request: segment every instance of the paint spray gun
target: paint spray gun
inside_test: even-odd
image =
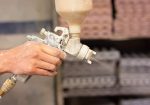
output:
[[[70,39],[69,32],[68,28],[60,27],[56,27],[54,31],[56,32],[61,31],[62,34],[60,36],[54,33],[47,31],[44,29],[41,30],[40,34],[46,36],[44,37],[46,38],[42,39],[34,35],[28,35],[27,37],[29,40],[38,42],[46,44],[46,45],[55,47],[60,49],[64,51],[69,54],[69,50],[68,52],[67,49],[66,49]],[[0,89],[0,95],[1,99],[3,95],[4,96],[7,93],[16,85],[17,81],[23,82],[23,83],[27,81],[31,76],[25,75],[13,75],[8,79],[6,80]],[[76,55],[72,55],[75,56],[79,59],[82,60],[86,60],[90,65],[92,62],[92,57],[97,53],[88,48],[88,46],[84,45],[81,44],[79,49],[78,52],[74,53]]]
[[[92,62],[93,56],[96,55],[96,52],[92,50],[87,46],[82,44],[80,41],[81,24],[84,19],[89,12],[92,8],[92,0],[55,0],[56,10],[58,14],[66,20],[69,26],[69,30],[68,28],[60,27],[56,27],[54,31],[56,33],[54,33],[47,31],[44,29],[41,30],[40,34],[45,36],[45,38],[43,39],[38,37],[34,35],[31,35],[27,36],[28,39],[34,41],[35,41],[46,44],[46,45],[51,46],[58,48],[62,50],[68,54],[73,56],[81,60],[85,60],[87,63],[91,64]],[[13,75],[13,76],[6,80],[0,89],[0,97],[4,96],[6,93],[14,87],[17,81],[19,81],[26,82],[30,77],[31,76],[23,75]],[[61,35],[59,35],[55,34],[59,31],[60,33],[61,31]]]

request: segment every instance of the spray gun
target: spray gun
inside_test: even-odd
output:
[[[76,56],[78,59],[87,61],[90,65],[92,62],[92,58],[96,53],[87,46],[82,44],[80,44],[80,47],[78,51],[75,52],[77,53],[69,53],[68,49],[65,49],[68,47],[68,43],[70,39],[69,32],[68,28],[60,27],[56,27],[54,31],[57,32],[57,31],[61,31],[63,33],[60,36],[54,33],[47,31],[44,29],[42,29],[40,33],[41,35],[45,35],[45,39],[42,39],[34,35],[28,35],[27,37],[29,40],[38,42],[43,43],[49,46],[52,46],[60,49],[71,55],[74,54],[73,56]],[[24,75],[14,75],[12,76],[4,82],[4,83],[0,90],[0,94],[1,98],[3,96],[16,85],[17,81],[25,82],[32,76]],[[70,45],[69,46],[70,48]]]
[[[44,29],[41,30],[40,34],[45,36],[45,38],[43,39],[38,37],[34,35],[29,35],[26,37],[30,40],[46,44],[47,45],[52,46],[58,48],[62,50],[68,54],[73,56],[79,59],[80,60],[84,60],[91,65],[93,57],[96,53],[96,52],[92,50],[87,46],[80,43],[80,33],[81,29],[80,27],[82,22],[88,13],[92,8],[92,0],[55,0],[56,8],[56,10],[60,16],[61,16],[66,20],[67,20],[69,27],[69,29],[64,27],[56,27],[54,31],[56,33],[54,33],[47,31]],[[13,75],[13,76],[6,80],[2,86],[0,90],[0,97],[4,96],[7,92],[13,88],[17,82],[18,81],[25,82],[32,76],[24,75]],[[61,35],[59,35],[55,34],[59,31],[61,31]],[[66,5],[67,2],[67,7]]]

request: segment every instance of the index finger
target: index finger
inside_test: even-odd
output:
[[[61,59],[65,59],[66,55],[66,53],[57,48],[50,46],[46,46],[48,45],[41,44],[42,51],[50,55],[61,58]]]

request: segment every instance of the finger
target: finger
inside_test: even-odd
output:
[[[37,68],[34,74],[35,75],[48,76],[54,76],[58,73],[56,72],[49,72],[49,71]]]
[[[41,53],[39,56],[39,59],[46,62],[53,64],[57,66],[61,65],[61,60],[59,58],[49,55],[45,53]]]
[[[60,58],[64,60],[66,58],[67,54],[65,52],[61,51]]]
[[[52,64],[46,62],[39,60],[41,61],[37,61],[36,64],[36,68],[44,69],[45,70],[52,71],[52,72],[56,71],[56,66]]]
[[[66,54],[57,48],[56,48],[42,44],[41,47],[42,45],[42,51],[50,55],[61,58],[62,59],[64,59]]]
[[[46,53],[53,56],[58,57],[60,56],[61,51],[59,49],[49,46],[42,44],[41,47],[42,45],[42,50]]]

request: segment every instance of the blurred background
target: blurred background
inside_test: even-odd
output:
[[[91,65],[86,64],[85,62],[81,62],[69,57],[64,62],[61,68],[58,76],[54,78],[50,77],[44,77],[34,76],[25,84],[20,83],[8,94],[0,101],[0,105],[150,105],[150,0],[93,0],[94,6],[89,14],[82,24],[81,41],[89,46],[97,52],[96,58],[99,62],[95,62]],[[62,26],[69,27],[64,20],[55,13],[54,0],[0,0],[0,51],[14,47],[27,41],[26,35],[31,34],[38,34],[43,27],[52,32],[56,25],[57,26]],[[10,76],[10,74],[6,74],[4,75],[0,75],[0,86],[4,80]]]

